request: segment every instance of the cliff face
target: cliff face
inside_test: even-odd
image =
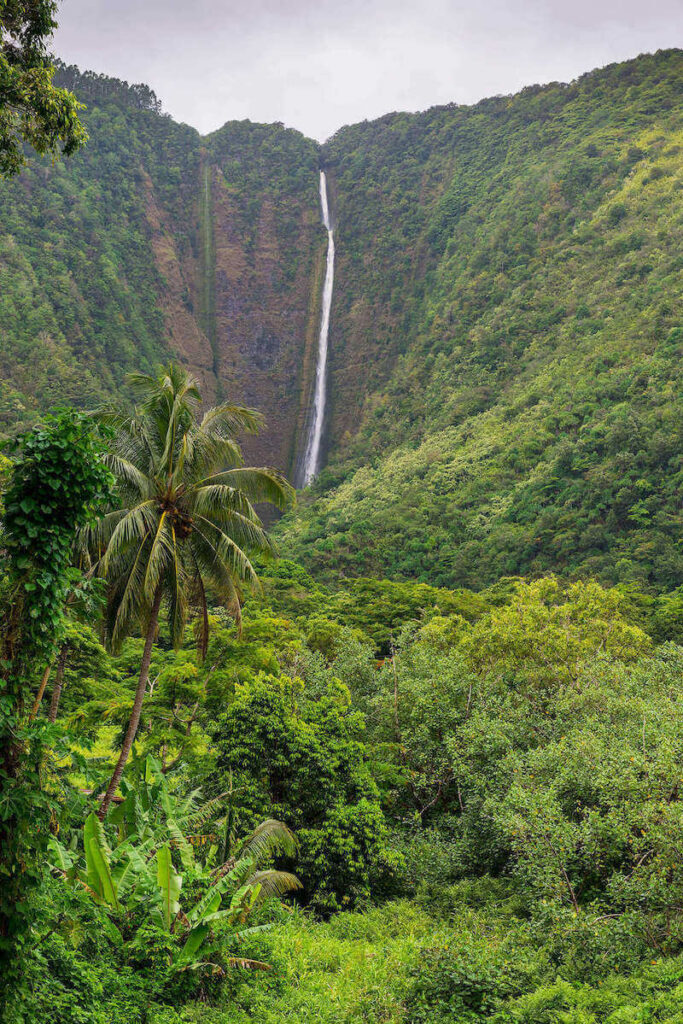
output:
[[[337,252],[330,333],[326,469],[283,528],[287,549],[321,571],[373,572],[471,586],[508,574],[555,570],[674,586],[683,581],[680,450],[683,446],[680,315],[682,258],[683,53],[667,51],[589,73],[570,85],[536,86],[469,107],[448,106],[344,128],[322,148],[283,126],[230,123],[207,139],[161,115],[149,91],[72,71],[69,85],[89,103],[90,142],[82,154],[54,168],[35,161],[19,179],[0,186],[0,419],[7,430],[59,400],[86,405],[124,390],[123,373],[174,356],[198,373],[208,401],[232,400],[258,407],[268,422],[261,436],[244,444],[249,461],[272,464],[293,475],[303,445],[314,377],[325,247],[318,197],[318,165],[326,167]]]
[[[124,374],[130,369],[149,369],[172,356],[198,375],[207,401],[230,400],[253,406],[263,412],[267,425],[258,437],[244,439],[245,456],[251,460],[293,472],[314,369],[317,268],[325,242],[318,205],[318,145],[282,127],[233,122],[208,138],[159,114],[153,94],[136,92],[121,83],[68,70],[61,76],[91,107],[86,118],[91,141],[80,155],[55,167],[35,161],[19,179],[0,184],[0,414],[7,430],[60,400],[88,406],[125,391]]]
[[[310,382],[303,372],[308,365],[307,350],[314,346],[315,270],[318,252],[324,243],[318,208],[317,187],[318,147],[295,131],[246,123],[229,124],[207,139],[203,168],[208,193],[212,256],[204,262],[204,273],[212,274],[215,365],[223,399],[239,401],[262,410],[268,423],[258,437],[245,440],[245,452],[250,460],[292,471],[296,459],[299,412],[305,405]]]

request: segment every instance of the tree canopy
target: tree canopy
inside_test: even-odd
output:
[[[82,146],[87,136],[78,114],[83,107],[67,89],[57,87],[53,82],[54,70],[46,47],[55,28],[56,0],[3,0],[0,4],[0,177],[18,173],[26,161],[24,143],[30,145],[38,154],[56,156],[61,154],[70,155]]]

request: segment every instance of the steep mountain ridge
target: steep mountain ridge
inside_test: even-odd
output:
[[[326,167],[338,246],[331,324],[327,469],[281,529],[284,546],[320,571],[373,572],[476,587],[503,574],[554,569],[671,588],[683,581],[678,494],[683,417],[680,390],[681,202],[683,52],[672,49],[592,72],[569,85],[536,86],[469,107],[445,106],[417,114],[396,114],[342,129],[322,147],[281,126],[231,122],[207,138],[163,115],[151,91],[62,67],[60,75],[88,104],[89,145],[81,155],[54,168],[38,162],[0,190],[0,417],[8,429],[57,399],[87,404],[121,388],[124,371],[174,354],[199,374],[208,399],[235,397],[263,409],[269,427],[247,446],[248,457],[292,471],[300,453],[313,382],[325,246],[317,193],[319,162]]]
[[[262,408],[269,422],[262,434],[245,442],[248,457],[290,470],[295,460],[299,424],[305,410],[306,351],[314,348],[316,262],[325,247],[317,206],[318,145],[282,127],[232,122],[207,138],[161,114],[156,96],[147,89],[60,67],[59,78],[90,105],[85,119],[91,136],[87,147],[69,162],[54,167],[34,160],[20,178],[0,186],[0,420],[7,430],[57,401],[89,405],[122,390],[126,370],[151,367],[173,355],[199,376],[206,399],[231,398]]]
[[[285,535],[285,545],[319,572],[378,573],[474,587],[509,574],[555,570],[666,588],[683,582],[680,499],[683,411],[681,375],[683,53],[670,50],[590,73],[571,85],[536,87],[467,108],[438,108],[420,115],[395,115],[343,130],[323,149],[337,185],[338,251],[336,300],[332,315],[332,404],[328,467]],[[352,384],[359,377],[370,385],[365,392]]]

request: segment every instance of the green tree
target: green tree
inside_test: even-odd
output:
[[[102,460],[102,438],[92,424],[73,411],[66,411],[41,423],[18,441],[17,452],[5,498],[2,545],[4,565],[0,638],[0,895],[0,952],[11,951],[16,965],[17,951],[29,927],[30,913],[27,896],[42,877],[40,848],[47,836],[52,800],[44,790],[40,769],[46,741],[44,726],[25,717],[30,691],[46,662],[50,662],[62,643],[65,625],[65,603],[74,578],[71,557],[76,531],[94,515],[98,504],[109,498],[112,479]],[[3,981],[14,979],[14,969],[4,972]]]
[[[263,674],[236,687],[234,698],[216,724],[213,740],[218,756],[214,784],[222,788],[226,775],[232,776],[239,801],[238,817],[249,827],[267,815],[281,819],[296,831],[300,844],[300,875],[307,899],[325,913],[368,901],[372,896],[390,887],[401,860],[390,847],[388,827],[381,808],[378,788],[371,774],[364,742],[365,726],[363,716],[352,707],[349,690],[337,680],[310,695],[301,679],[284,676],[277,678]]]
[[[108,583],[106,634],[113,649],[138,625],[146,637],[132,713],[116,766],[98,811],[103,819],[117,788],[137,732],[162,602],[166,598],[169,633],[175,646],[180,646],[190,608],[197,608],[202,616],[197,640],[200,658],[206,653],[209,627],[207,589],[239,619],[241,589],[258,585],[257,574],[248,556],[252,551],[268,555],[273,547],[251,502],[270,502],[283,509],[293,493],[285,479],[275,470],[244,467],[235,435],[240,431],[257,432],[261,419],[255,411],[225,403],[197,418],[201,397],[195,379],[172,363],[157,376],[131,375],[129,381],[140,401],[132,415],[113,413],[106,417],[118,430],[108,462],[118,480],[121,504],[87,532],[86,545],[90,552],[101,555],[100,568]]]
[[[23,144],[28,143],[40,154],[58,155],[60,151],[69,156],[84,144],[87,135],[77,113],[83,107],[69,91],[53,84],[54,69],[46,49],[46,44],[56,26],[55,16],[56,0],[0,0],[0,176],[16,174],[26,162]]]
[[[632,662],[649,651],[652,642],[643,630],[629,622],[627,601],[617,589],[603,589],[596,581],[579,582],[566,586],[553,577],[518,584],[511,602],[482,618],[462,639],[462,649],[471,665],[480,673],[503,677],[516,672],[528,688],[555,691],[562,687],[575,686],[582,664],[601,652],[619,661]]]

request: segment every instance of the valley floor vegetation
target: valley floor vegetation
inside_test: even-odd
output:
[[[295,561],[275,557],[251,501],[288,502],[291,493],[275,472],[242,467],[236,436],[259,425],[250,410],[221,406],[199,417],[195,385],[171,366],[157,378],[136,377],[137,409],[93,419],[67,410],[32,428],[3,464],[2,615],[1,941],[6,1022],[13,1024],[234,1024],[283,1021],[532,1024],[680,1022],[683,981],[683,647],[679,646],[683,609],[676,593],[663,598],[583,580],[506,578],[478,593],[375,578],[319,583]]]

